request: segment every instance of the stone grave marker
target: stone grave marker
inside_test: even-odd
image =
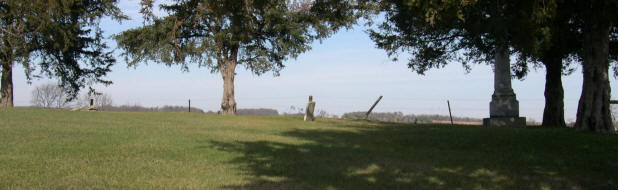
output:
[[[311,95],[310,94],[309,99],[306,109],[305,108],[306,112],[304,117],[304,121],[314,121],[315,118],[314,117],[315,102],[313,102],[313,99]]]
[[[483,118],[483,126],[498,127],[526,127],[526,117],[519,117],[519,105],[515,93],[512,88],[511,83],[510,63],[508,51],[505,46],[498,46],[496,49],[495,59],[494,82],[494,94],[492,95],[492,99],[490,103],[490,118]]]

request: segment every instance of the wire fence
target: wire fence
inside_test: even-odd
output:
[[[417,115],[426,114],[449,115],[447,101],[450,101],[453,116],[461,117],[484,118],[489,116],[489,103],[492,97],[480,98],[453,98],[449,99],[437,98],[385,96],[372,112],[400,112],[404,114],[412,114]],[[216,112],[220,110],[221,97],[175,98],[161,98],[152,96],[136,98],[128,97],[113,97],[115,106],[127,105],[132,106],[154,107],[173,106],[180,106],[187,107],[190,99],[192,107],[198,108],[206,112],[209,111]],[[279,114],[292,113],[298,113],[300,109],[305,107],[308,96],[271,96],[267,97],[251,96],[236,96],[237,108],[241,109],[248,108],[265,108],[277,110]],[[314,101],[317,101],[315,110],[325,112],[332,116],[340,116],[345,113],[363,111],[367,111],[378,96],[314,96]],[[544,108],[544,99],[532,98],[518,98],[521,116],[527,117],[528,121],[537,122],[541,121]],[[575,122],[578,99],[565,99],[565,118],[567,123],[571,123]],[[618,104],[611,104],[612,116],[614,123],[618,123]],[[30,106],[30,101],[22,99],[15,99],[15,105],[22,106]]]

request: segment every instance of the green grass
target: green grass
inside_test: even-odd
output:
[[[390,124],[332,119],[319,119],[314,122],[303,122],[298,117],[231,117],[190,113],[137,113],[91,112],[16,108],[0,110],[0,189],[279,189],[618,189],[618,136],[579,132],[560,128],[487,128],[476,126],[447,126]]]

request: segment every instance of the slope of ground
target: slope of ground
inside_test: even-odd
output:
[[[234,117],[189,113],[91,112],[17,108],[13,109],[0,109],[0,189],[86,189],[289,189],[618,189],[618,136],[576,132],[570,129],[552,128],[487,128],[476,126],[420,125],[391,124],[333,119],[319,119],[314,122],[303,122],[299,117]]]

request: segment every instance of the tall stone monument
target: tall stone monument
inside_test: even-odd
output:
[[[511,85],[510,63],[508,49],[504,46],[497,46],[495,55],[494,72],[494,93],[492,96],[492,100],[490,103],[490,118],[483,118],[483,126],[494,127],[522,127],[526,126],[526,117],[519,117],[519,105]]]

